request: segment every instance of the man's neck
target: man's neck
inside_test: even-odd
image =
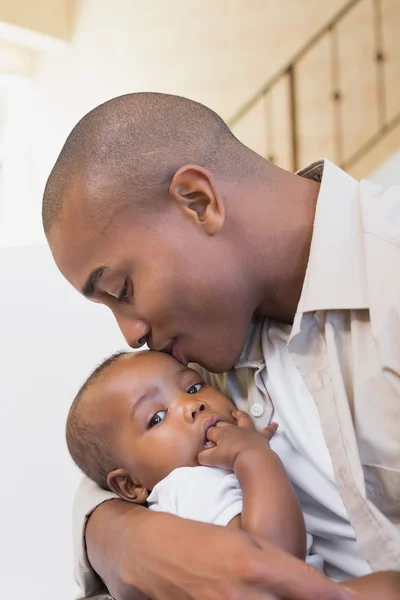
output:
[[[278,214],[273,216],[275,221],[272,225],[275,229],[274,234],[264,234],[264,243],[267,249],[259,266],[258,280],[261,300],[256,311],[256,316],[269,317],[283,322],[292,323],[297,310],[303,286],[310,252],[317,199],[320,187],[319,183],[289,173],[278,186],[275,201]]]

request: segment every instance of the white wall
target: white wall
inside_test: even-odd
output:
[[[1,548],[0,552],[1,596],[10,600],[72,600],[76,592],[72,577],[71,544],[71,504],[80,475],[70,459],[64,441],[64,428],[66,415],[75,393],[96,364],[111,353],[126,346],[110,312],[102,306],[88,302],[67,284],[58,272],[45,245],[22,248],[0,248],[0,455],[1,473],[0,518]]]

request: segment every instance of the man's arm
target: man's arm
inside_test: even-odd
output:
[[[118,500],[102,503],[92,514],[86,529],[86,543],[90,563],[103,580],[113,597],[119,600],[140,600],[149,598],[160,600],[232,600],[238,598],[249,600],[320,600],[325,597],[334,600],[354,600],[358,597],[339,587],[301,561],[289,555],[266,541],[242,531],[191,521],[163,513],[158,513]],[[141,596],[137,589],[144,591]]]
[[[101,578],[114,598],[134,600],[147,600],[148,597],[130,584],[124,582],[125,577],[122,562],[118,561],[118,556],[122,552],[121,544],[128,516],[130,527],[135,528],[148,511],[142,506],[128,503],[117,499],[102,503],[91,515],[86,526],[85,539],[88,558],[92,567]]]
[[[400,596],[400,572],[389,571],[385,572],[380,572],[344,582],[340,585],[350,590],[356,591],[363,600],[399,600]]]

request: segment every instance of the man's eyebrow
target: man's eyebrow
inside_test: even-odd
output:
[[[89,297],[93,295],[95,290],[95,286],[99,281],[107,268],[106,266],[100,266],[92,271],[86,281],[82,289],[83,296]]]

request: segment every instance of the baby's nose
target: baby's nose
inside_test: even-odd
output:
[[[193,411],[192,409],[192,418],[195,419],[197,414],[201,412],[205,411],[206,407],[204,403],[201,403],[197,405]]]
[[[184,414],[187,421],[194,422],[199,414],[200,413],[205,411],[207,407],[205,403],[199,402],[188,402],[185,408]]]

